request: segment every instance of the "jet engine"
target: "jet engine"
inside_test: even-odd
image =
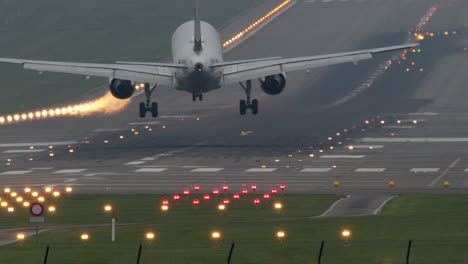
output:
[[[133,94],[135,90],[134,86],[132,85],[131,81],[127,80],[113,79],[112,80],[110,84],[110,88],[111,94],[115,97],[119,99],[126,99],[130,98]]]
[[[280,73],[282,74],[273,75],[269,76],[259,79],[262,90],[266,93],[270,95],[277,95],[281,93],[284,89],[286,85],[286,77],[285,73]]]

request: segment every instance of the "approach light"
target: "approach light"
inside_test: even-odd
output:
[[[263,198],[266,200],[270,199],[270,195],[267,193],[263,195]]]
[[[224,191],[228,191],[229,187],[230,186],[225,185],[222,187]]]
[[[210,200],[210,195],[206,194],[205,194],[203,198],[203,199],[207,201]]]
[[[282,203],[278,203],[280,202],[274,204],[274,209],[279,210],[281,210],[283,206]]]
[[[104,207],[104,211],[107,212],[111,212],[113,210],[112,206],[108,204],[109,205],[105,205]]]
[[[215,189],[211,192],[215,195],[218,195],[219,194],[219,190]]]
[[[257,185],[252,185],[251,188],[253,191],[257,190]]]
[[[237,200],[240,199],[240,195],[238,194],[234,194],[233,197],[233,199]]]
[[[155,234],[151,232],[149,232],[145,234],[145,238],[148,240],[154,240],[155,236]]]
[[[178,195],[174,195],[173,198],[175,200],[180,200],[180,196]]]
[[[88,241],[90,237],[89,234],[85,233],[82,233],[80,237],[82,241]]]

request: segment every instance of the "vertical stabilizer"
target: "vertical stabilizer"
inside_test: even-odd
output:
[[[199,10],[199,0],[194,0],[195,4],[194,11],[194,51],[197,53],[201,52],[202,48],[202,43],[201,28],[201,24]]]

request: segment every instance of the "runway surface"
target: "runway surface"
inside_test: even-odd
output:
[[[226,54],[226,59],[240,59],[276,56],[288,57],[321,54],[401,44],[415,37],[408,33],[421,27],[425,38],[421,43],[421,52],[408,52],[403,60],[398,53],[379,56],[356,66],[348,64],[288,74],[288,85],[284,93],[274,97],[265,95],[255,83],[254,97],[260,100],[260,115],[239,116],[238,103],[245,96],[239,86],[227,87],[205,95],[203,102],[192,102],[190,94],[163,88],[155,94],[160,108],[160,119],[138,119],[137,104],[144,99],[140,95],[122,112],[113,115],[36,121],[2,126],[0,130],[0,153],[3,163],[0,173],[0,185],[12,187],[73,185],[78,193],[179,193],[196,185],[202,186],[202,192],[208,192],[227,183],[235,193],[256,183],[260,194],[285,183],[289,193],[375,194],[369,203],[378,204],[382,198],[401,193],[464,193],[468,188],[467,129],[468,91],[465,86],[466,79],[468,38],[466,34],[468,2],[460,0],[441,1],[423,0],[301,0],[253,36]],[[230,24],[223,27],[222,35],[227,36],[246,26],[276,1],[243,14]],[[102,87],[76,100],[93,98],[107,91]],[[395,187],[389,188],[389,181],[394,181]],[[449,182],[449,188],[442,187],[445,181]],[[332,186],[335,181],[339,182],[339,187]]]

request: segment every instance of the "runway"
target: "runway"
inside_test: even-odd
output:
[[[163,88],[156,93],[161,117],[157,119],[138,119],[137,104],[144,99],[140,95],[122,112],[113,115],[36,121],[2,126],[0,130],[0,153],[3,164],[0,173],[0,185],[12,187],[35,186],[75,186],[76,191],[82,193],[174,193],[200,185],[205,193],[226,184],[232,187],[230,192],[238,192],[256,183],[261,194],[284,183],[289,193],[381,194],[385,197],[402,193],[464,193],[467,189],[468,159],[466,130],[468,123],[465,113],[468,109],[468,91],[465,87],[465,70],[468,63],[464,48],[468,46],[468,38],[464,32],[468,22],[463,19],[468,9],[468,2],[459,0],[445,1],[437,6],[433,0],[346,0],[301,0],[253,36],[226,54],[228,60],[277,56],[290,57],[347,51],[400,44],[415,37],[408,33],[423,25],[422,32],[443,32],[421,42],[422,53],[409,51],[405,59],[394,60],[390,65],[388,61],[399,54],[380,56],[355,66],[348,64],[288,74],[288,87],[283,94],[272,97],[264,94],[255,83],[254,97],[260,100],[259,116],[239,116],[238,103],[245,96],[239,86],[227,87],[205,95],[203,102],[191,102],[191,95]],[[248,24],[261,12],[259,8],[243,14],[223,28],[222,35],[226,36]],[[78,99],[93,98],[106,92],[106,88],[102,87]],[[274,6],[277,2],[261,5],[261,9]],[[442,186],[445,181],[450,182],[448,189]],[[390,180],[396,184],[389,188]]]

